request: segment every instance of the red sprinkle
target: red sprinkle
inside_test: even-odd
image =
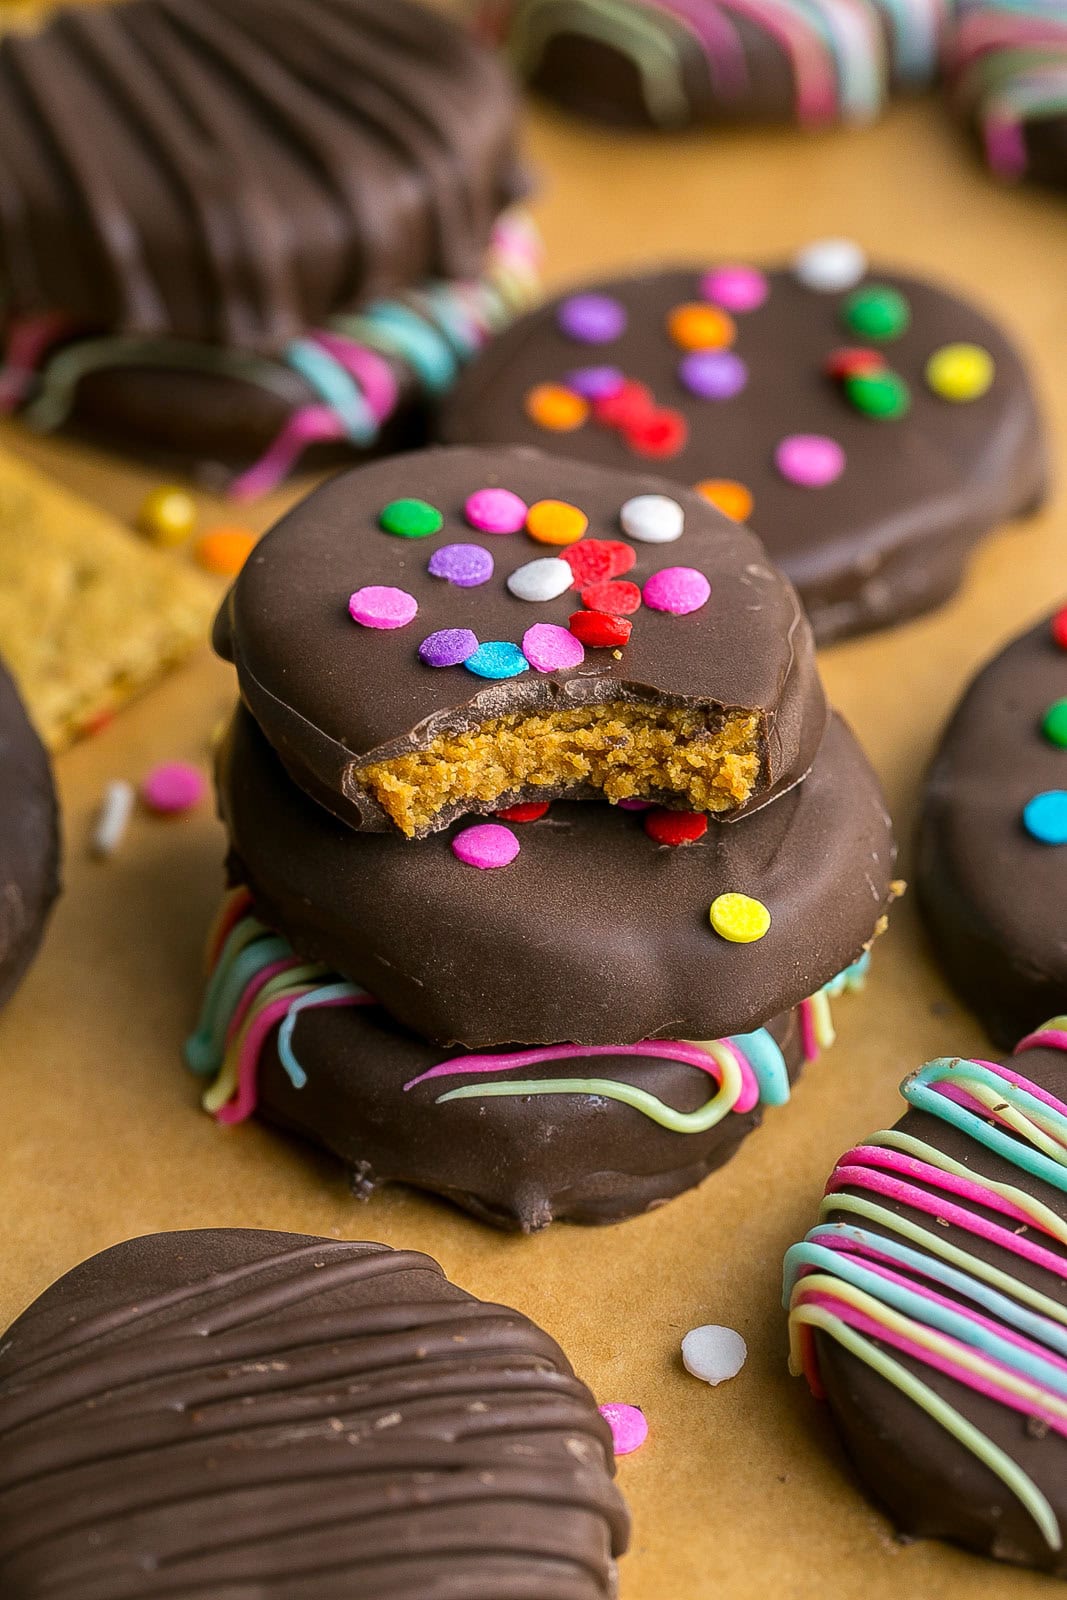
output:
[[[615,540],[584,539],[559,551],[560,557],[569,564],[574,574],[575,587],[581,587],[613,578],[631,569],[636,563],[636,552],[630,544]]]
[[[641,606],[641,592],[636,584],[628,580],[593,583],[581,589],[581,598],[584,606],[591,611],[598,611],[620,616],[633,615]]]
[[[655,458],[667,458],[678,454],[684,447],[688,438],[688,425],[685,418],[681,413],[668,408],[663,408],[655,411],[648,417],[627,426],[623,429],[627,444],[636,453]]]
[[[1067,650],[1067,607],[1063,607],[1053,618],[1051,626],[1054,640],[1061,649]]]
[[[495,817],[502,820],[518,823],[527,823],[535,821],[546,815],[550,808],[550,802],[519,803],[495,812]]]
[[[592,647],[616,647],[628,643],[632,630],[632,624],[624,618],[590,610],[572,613],[568,624],[570,631],[585,645]]]
[[[656,843],[671,846],[679,846],[696,841],[704,835],[708,826],[706,814],[657,808],[645,813],[642,820],[645,831]]]
[[[629,378],[616,393],[593,402],[593,412],[596,420],[608,426],[626,430],[655,414],[656,408],[654,395],[647,386]]]
[[[844,347],[833,350],[825,362],[824,370],[827,376],[835,380],[842,381],[853,376],[861,376],[884,370],[887,364],[884,354],[877,350],[858,347]]]

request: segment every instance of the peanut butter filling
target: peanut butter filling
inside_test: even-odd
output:
[[[489,720],[473,730],[441,735],[424,748],[355,770],[354,781],[375,798],[402,833],[411,837],[428,827],[443,810],[459,803],[486,807],[517,791],[583,784],[599,789],[610,801],[669,794],[692,810],[724,814],[748,801],[760,776],[759,716],[748,712],[713,720],[707,711],[614,702],[550,713],[516,714]]]

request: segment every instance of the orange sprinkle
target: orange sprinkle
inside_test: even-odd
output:
[[[735,521],[742,522],[747,520],[751,514],[754,502],[750,490],[743,484],[734,480],[724,479],[706,479],[695,485],[696,490],[725,515]]]
[[[199,564],[211,572],[225,576],[234,576],[240,571],[256,542],[256,536],[251,530],[236,526],[220,526],[209,531],[199,538],[195,547],[195,557]]]
[[[715,306],[699,303],[690,303],[675,307],[668,316],[667,324],[670,338],[684,350],[709,350],[726,348],[732,344],[736,335],[735,324],[729,315]]]
[[[547,430],[562,432],[574,431],[583,425],[589,413],[589,405],[583,397],[562,385],[551,383],[543,383],[530,390],[526,397],[525,406],[527,414],[535,424]]]
[[[530,506],[526,520],[526,529],[532,538],[544,544],[560,546],[573,544],[582,537],[588,526],[588,518],[580,509],[563,501],[546,499],[537,502]]]

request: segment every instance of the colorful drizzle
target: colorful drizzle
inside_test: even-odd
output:
[[[957,1228],[1049,1273],[1049,1289],[1060,1294],[1067,1271],[1067,1222],[1037,1196],[1014,1184],[997,1181],[910,1134],[889,1129],[843,1155],[830,1178],[817,1226],[785,1256],[784,1288],[790,1323],[790,1370],[805,1375],[815,1396],[822,1398],[815,1332],[833,1339],[903,1392],[999,1477],[1031,1514],[1051,1550],[1062,1549],[1062,1529],[1044,1493],[1008,1454],[889,1352],[895,1351],[1067,1437],[1067,1305],[952,1242],[940,1229]],[[909,1105],[948,1123],[991,1151],[1037,1182],[1067,1194],[1067,1106],[1009,1066],[945,1057],[931,1062],[905,1081],[901,1091]],[[1034,1048],[1067,1050],[1067,1016],[1059,1016],[1020,1043],[1015,1054]],[[932,1229],[889,1208],[900,1204],[933,1220]],[[821,1220],[845,1212],[857,1221]]]
[[[703,54],[715,102],[724,113],[743,112],[750,84],[742,27],[755,28],[767,36],[789,61],[794,87],[796,121],[805,127],[871,119],[883,108],[888,78],[911,87],[929,83],[935,74],[946,13],[944,0],[724,0],[517,0],[509,7],[486,7],[487,28],[505,32],[509,49],[521,74],[534,77],[554,38],[573,34],[605,44],[630,60],[638,75],[649,117],[660,126],[682,126],[696,116],[686,85],[686,55],[694,47]],[[885,61],[884,39],[888,39],[889,63]]]
[[[979,129],[990,168],[1001,178],[1012,181],[1025,177],[1028,161],[1025,131],[1028,121],[1067,114],[1067,11],[1062,0],[961,0],[948,54],[948,69],[954,97],[963,113],[973,119]]]
[[[329,325],[290,342],[277,361],[222,346],[172,340],[106,337],[70,339],[71,330],[56,318],[30,318],[9,328],[0,379],[0,410],[13,410],[24,400],[34,378],[36,392],[22,415],[29,425],[45,433],[63,427],[74,405],[79,384],[93,372],[123,368],[154,368],[202,373],[246,382],[288,401],[294,371],[316,395],[315,401],[294,410],[261,458],[229,484],[228,494],[245,502],[271,491],[296,468],[305,451],[314,444],[349,441],[358,448],[371,448],[396,410],[406,386],[397,374],[411,375],[423,396],[437,396],[449,388],[463,365],[510,319],[537,299],[540,250],[536,233],[527,214],[514,210],[501,217],[495,227],[483,277],[478,281],[430,283],[396,301],[378,301],[357,314],[339,315]]]
[[[240,888],[227,897],[209,941],[207,983],[197,1028],[185,1045],[185,1062],[195,1074],[213,1079],[201,1102],[221,1123],[241,1123],[255,1112],[261,1053],[273,1029],[278,1026],[277,1055],[295,1089],[308,1081],[294,1051],[294,1031],[300,1015],[309,1008],[375,1004],[371,996],[321,965],[304,962],[284,939],[254,915],[250,893]],[[455,1087],[438,1096],[438,1105],[463,1098],[565,1094],[591,1095],[624,1103],[671,1131],[694,1133],[709,1130],[733,1110],[742,1115],[760,1105],[784,1105],[791,1093],[783,1051],[766,1028],[714,1041],[641,1041],[636,1044],[585,1047],[568,1044],[517,1051],[456,1056],[442,1061],[404,1085],[405,1092],[428,1080],[512,1072],[558,1060],[575,1061],[622,1055],[682,1062],[712,1077],[716,1087],[704,1105],[692,1112],[680,1112],[642,1088],[609,1078],[504,1079]],[[865,956],[799,1007],[803,1056],[810,1061],[835,1042],[829,995],[861,987],[869,959]]]

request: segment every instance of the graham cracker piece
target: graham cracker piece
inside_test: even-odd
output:
[[[206,640],[217,601],[215,587],[179,559],[145,545],[119,521],[55,483],[14,456],[0,450],[0,654],[10,667],[44,742],[55,752],[98,724]]]

